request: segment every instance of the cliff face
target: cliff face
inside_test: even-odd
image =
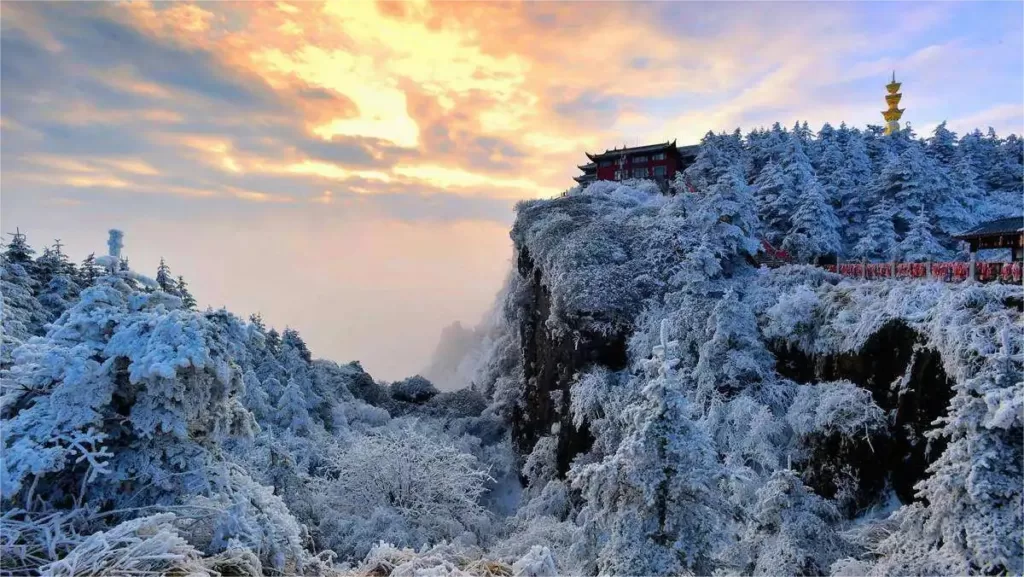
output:
[[[859,436],[817,435],[804,439],[804,452],[793,464],[810,488],[824,497],[835,498],[850,487],[849,479],[856,479],[854,493],[843,498],[849,516],[883,498],[885,489],[892,488],[903,503],[915,500],[914,486],[926,476],[926,468],[940,456],[946,445],[943,439],[927,439],[924,433],[935,428],[935,420],[945,415],[952,395],[952,380],[945,374],[938,351],[922,346],[924,339],[904,322],[896,320],[883,325],[857,351],[834,354],[809,354],[781,342],[768,343],[780,375],[802,384],[845,379],[871,392],[874,402],[890,416],[886,429]],[[534,261],[527,246],[517,247],[517,272],[525,288],[517,317],[523,368],[522,399],[510,412],[513,443],[518,453],[525,459],[540,438],[556,430],[558,475],[566,474],[574,457],[590,450],[593,440],[586,423],[577,429],[568,416],[574,375],[596,365],[615,371],[628,367],[627,344],[634,327],[623,325],[609,335],[589,329],[591,318],[600,318],[601,311],[579,311],[574,319],[552,319],[552,296],[543,271]]]
[[[568,321],[570,331],[552,331],[552,300],[550,290],[545,284],[544,274],[534,263],[527,248],[522,246],[518,252],[517,268],[522,281],[527,287],[527,297],[521,304],[523,308],[518,316],[524,377],[522,401],[511,410],[511,423],[514,446],[520,455],[528,455],[540,437],[549,433],[553,424],[558,424],[556,461],[559,475],[565,475],[574,456],[590,449],[592,438],[585,424],[578,430],[569,418],[561,418],[569,414],[570,392],[573,376],[591,366],[599,365],[615,371],[626,367],[627,359],[627,340],[631,330],[627,326],[608,336],[580,326],[585,323]]]
[[[855,501],[858,506],[865,506],[878,499],[888,482],[902,502],[909,503],[915,499],[914,485],[925,477],[927,467],[940,456],[947,442],[943,439],[926,440],[925,433],[935,427],[935,420],[946,415],[954,384],[942,368],[942,359],[936,350],[922,347],[924,339],[904,322],[896,320],[888,322],[872,335],[858,351],[840,354],[810,355],[777,343],[772,347],[780,374],[797,382],[809,384],[818,381],[848,380],[869,391],[878,406],[892,416],[883,432],[857,438],[841,437],[837,435],[810,439],[811,452],[807,459],[795,465],[804,472],[805,482],[823,496],[835,497],[843,476],[853,475],[860,480]]]

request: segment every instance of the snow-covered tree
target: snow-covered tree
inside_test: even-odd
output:
[[[460,451],[450,443],[407,428],[359,437],[326,464],[327,475],[320,483],[319,493],[330,512],[321,524],[321,530],[332,529],[336,531],[331,539],[334,550],[344,554],[366,555],[372,545],[384,537],[404,545],[412,545],[455,539],[467,531],[483,532],[490,518],[479,502],[490,478],[473,455]]]
[[[887,260],[891,258],[897,244],[895,229],[893,223],[893,209],[890,201],[884,200],[873,206],[864,231],[851,252],[856,258],[868,260]]]
[[[188,289],[188,286],[183,277],[179,275],[175,283],[174,283],[177,291],[177,295],[182,299],[182,306],[187,309],[195,310],[197,304],[192,294]]]
[[[758,214],[765,236],[770,243],[777,245],[781,245],[784,236],[790,227],[790,220],[796,200],[793,190],[780,165],[770,159],[758,175],[753,184],[754,196],[758,209]]]
[[[310,425],[310,417],[307,407],[307,401],[302,389],[294,379],[290,379],[287,385],[283,390],[277,404],[277,413],[276,417],[281,426],[289,428],[297,432],[305,431]]]
[[[660,575],[687,572],[711,574],[713,549],[723,527],[727,505],[717,486],[722,472],[712,442],[697,423],[694,411],[686,400],[685,390],[687,377],[673,370],[678,362],[675,342],[669,342],[663,328],[662,339],[647,367],[647,375],[641,384],[643,401],[630,407],[625,418],[634,425],[616,452],[598,463],[588,464],[572,472],[572,486],[582,492],[587,504],[584,509],[586,521],[601,536],[597,565],[601,574],[626,575]]]
[[[177,288],[169,268],[166,264],[163,257],[161,256],[155,279],[160,289],[169,294],[176,294]]]
[[[739,554],[735,560],[744,574],[761,575],[789,575],[812,576],[828,574],[831,564],[849,549],[835,530],[840,514],[831,503],[819,497],[805,487],[798,476],[791,470],[778,470],[757,493],[757,502],[752,511],[752,517],[737,548]]]
[[[702,195],[688,220],[690,225],[699,236],[695,247],[687,255],[686,266],[673,282],[710,278],[729,272],[747,257],[756,254],[759,247],[758,239],[760,224],[754,212],[750,188],[734,171],[726,170],[717,182]]]
[[[896,248],[894,256],[898,256],[899,260],[911,262],[926,262],[939,260],[945,255],[946,251],[936,240],[933,234],[933,226],[922,209],[912,223],[909,230]]]
[[[828,255],[838,255],[841,251],[840,226],[832,207],[827,201],[816,179],[811,179],[799,190],[794,211],[791,220],[791,225],[782,242],[782,248],[803,262],[811,262],[817,258]]]
[[[945,120],[934,129],[933,134],[928,140],[928,154],[945,166],[951,166],[959,156],[957,150],[957,134],[947,129]]]

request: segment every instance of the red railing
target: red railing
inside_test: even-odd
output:
[[[887,278],[920,279],[929,278],[929,266],[932,279],[949,282],[961,282],[970,278],[970,263],[962,262],[938,262],[934,263],[894,263],[868,263],[864,264],[850,263],[835,265],[823,265],[826,270],[846,276],[870,280]],[[1020,283],[1022,279],[1022,263],[978,262],[975,266],[975,279],[982,282],[1008,282]]]

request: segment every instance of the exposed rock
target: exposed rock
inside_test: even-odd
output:
[[[914,485],[924,478],[928,465],[936,460],[945,447],[945,441],[925,439],[925,433],[935,427],[934,421],[945,415],[952,395],[952,382],[944,372],[940,356],[936,351],[919,347],[923,339],[902,321],[891,321],[866,341],[860,351],[835,355],[813,356],[792,348],[776,345],[774,349],[779,373],[800,383],[846,379],[870,391],[876,404],[890,415],[887,433],[852,438],[835,435],[805,439],[813,454],[807,462],[798,464],[802,469],[804,481],[823,497],[835,497],[843,484],[843,478],[852,475],[859,479],[859,487],[854,499],[857,509],[876,502],[887,482],[904,503],[915,500]]]
[[[577,430],[570,420],[560,418],[569,412],[570,390],[574,374],[596,364],[615,370],[625,368],[627,361],[627,339],[631,329],[625,326],[611,335],[605,335],[586,329],[582,320],[568,322],[572,332],[553,333],[551,329],[551,295],[545,284],[541,270],[534,266],[526,247],[519,250],[518,271],[529,287],[529,302],[525,303],[519,329],[522,346],[525,385],[522,402],[512,409],[511,419],[513,442],[518,454],[529,455],[538,439],[550,431],[552,424],[559,422],[557,458],[558,471],[560,475],[566,474],[573,457],[590,449],[593,440],[585,425]]]

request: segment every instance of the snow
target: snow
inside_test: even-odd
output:
[[[807,264],[820,257],[921,260],[964,256],[950,235],[979,220],[1020,211],[1022,141],[974,131],[959,139],[941,124],[926,143],[908,131],[883,139],[875,130],[825,126],[816,137],[804,123],[787,130],[777,124],[769,130],[705,136],[696,163],[673,183],[674,195],[662,195],[651,181],[600,182],[570,190],[563,198],[520,202],[512,235],[518,257],[492,312],[476,329],[453,328],[430,373],[468,389],[442,393],[420,375],[393,383],[377,382],[357,364],[317,360],[296,330],[267,328],[257,314],[246,322],[224,310],[197,311],[186,283],[162,260],[154,280],[127,267],[123,232],[110,230],[108,254],[74,265],[56,244],[38,255],[16,234],[0,259],[3,340],[0,354],[1,500],[0,551],[6,569],[47,574],[367,574],[401,576],[612,574],[948,574],[1024,572],[1022,481],[1024,454],[1024,344],[1015,303],[1024,299],[1021,286],[845,279]],[[933,354],[950,383],[952,398],[939,419],[914,432],[937,448],[911,502],[899,503],[890,485],[862,510],[850,510],[842,493],[820,494],[807,468],[822,438],[849,444],[885,442],[896,415],[869,390],[847,378],[792,380],[781,373],[782,351],[816,359],[857,357],[872,337],[893,321],[913,332],[915,354]],[[529,401],[520,329],[545,299],[550,308],[540,330],[580,351],[602,335],[627,339],[625,368],[584,360],[550,398],[557,408],[529,454],[515,454],[512,439],[524,422],[509,419]],[[764,238],[794,254],[799,264],[770,270],[752,264]],[[558,460],[569,423],[592,436],[562,475]],[[909,386],[911,366],[892,383],[875,383],[876,390]]]

